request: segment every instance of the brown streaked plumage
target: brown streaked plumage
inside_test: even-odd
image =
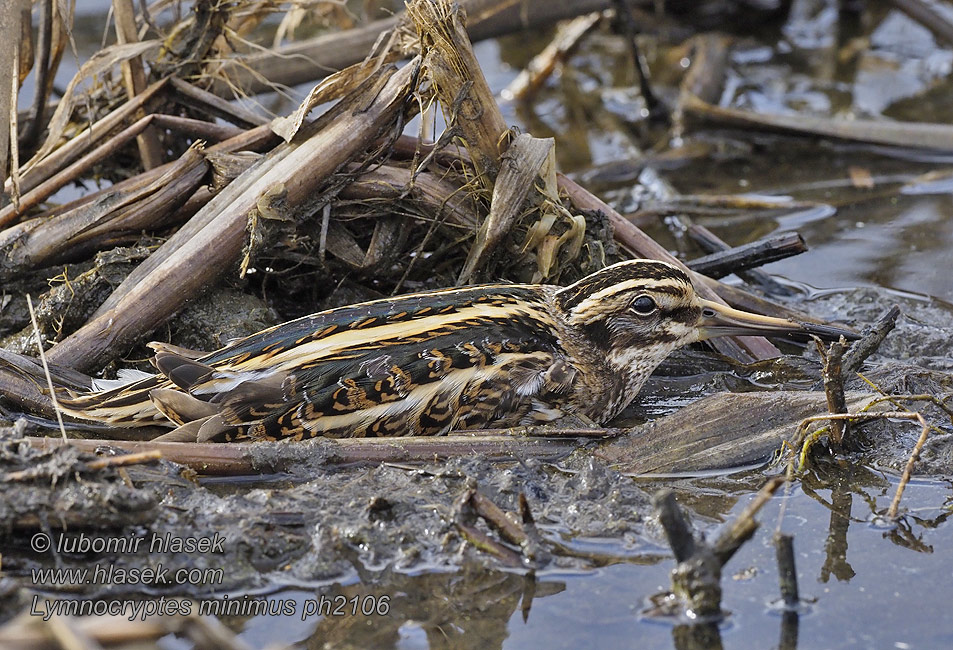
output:
[[[426,292],[330,310],[278,325],[201,357],[166,344],[153,344],[158,374],[128,385],[59,400],[65,411],[75,417],[129,427],[164,424],[177,429],[163,437],[179,440],[223,440],[443,434],[453,429],[513,426],[547,422],[572,413],[602,423],[612,419],[633,400],[652,371],[677,346],[725,334],[815,333],[828,337],[852,334],[836,328],[806,325],[733,310],[699,298],[686,275],[676,267],[659,261],[633,260],[607,267],[568,287],[500,284]]]

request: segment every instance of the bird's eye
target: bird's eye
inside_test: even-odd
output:
[[[636,298],[632,303],[631,308],[634,313],[641,316],[647,316],[653,313],[657,308],[655,301],[649,296],[643,295]]]

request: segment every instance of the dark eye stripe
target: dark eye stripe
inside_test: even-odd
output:
[[[664,315],[669,320],[689,325],[696,323],[700,314],[700,309],[697,307],[680,307],[671,310],[667,310]]]

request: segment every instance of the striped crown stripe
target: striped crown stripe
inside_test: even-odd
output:
[[[556,292],[556,298],[562,308],[568,312],[580,305],[583,301],[604,299],[611,295],[638,287],[650,288],[655,287],[691,287],[691,281],[683,271],[668,263],[654,260],[630,260],[618,263]]]

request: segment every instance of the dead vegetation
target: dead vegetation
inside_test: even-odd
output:
[[[208,309],[207,329],[215,332],[253,330],[323,308],[397,293],[500,279],[565,284],[619,259],[636,256],[662,259],[687,267],[704,297],[769,314],[813,322],[811,315],[717,279],[734,272],[770,296],[786,290],[755,267],[805,250],[798,234],[764,239],[733,249],[687,215],[722,210],[746,212],[826,208],[792,201],[761,203],[746,197],[682,196],[660,178],[640,211],[625,216],[557,169],[558,139],[517,132],[507,125],[470,44],[472,40],[575,17],[509,90],[509,98],[529,97],[578,41],[630,2],[519,3],[470,0],[458,4],[413,0],[402,13],[360,23],[339,3],[292,3],[275,25],[268,2],[200,3],[179,14],[162,4],[141,12],[128,0],[114,1],[116,41],[85,63],[57,101],[51,101],[52,79],[68,45],[71,17],[60,14],[65,4],[44,0],[36,44],[4,48],[4,75],[36,69],[36,96],[30,111],[18,115],[16,93],[0,92],[0,113],[11,118],[0,139],[5,182],[0,214],[0,348],[0,389],[7,401],[53,417],[43,386],[23,380],[39,335],[56,382],[76,386],[124,358],[143,362],[142,345],[180,314],[227,291],[238,291],[263,314],[249,326],[229,306]],[[299,479],[344,467],[480,459],[553,461],[582,448],[604,470],[629,475],[703,471],[759,462],[786,444],[791,480],[806,467],[813,442],[826,438],[832,451],[850,450],[850,421],[914,419],[922,428],[886,518],[896,522],[902,493],[931,431],[939,431],[948,395],[918,396],[935,407],[931,414],[863,411],[888,400],[911,401],[910,393],[877,400],[870,390],[843,390],[898,317],[895,313],[859,345],[825,352],[824,391],[714,394],[670,416],[635,428],[483,431],[437,439],[315,441],[297,448],[279,444],[225,446],[118,440],[119,432],[98,432],[93,440],[61,441],[8,434],[1,482],[24,484],[8,503],[36,506],[2,516],[7,533],[78,525],[103,531],[146,523],[156,516],[156,492],[132,492],[121,465],[165,458],[207,476],[286,473]],[[953,131],[946,125],[831,120],[759,114],[716,106],[724,79],[728,42],[718,35],[690,39],[691,66],[665,116],[676,136],[705,123],[939,152],[953,151]],[[521,490],[500,491],[515,509],[507,513],[470,483],[459,487],[444,520],[464,541],[509,566],[532,572],[558,557],[580,559],[536,530],[532,503]],[[316,84],[296,109],[273,119],[231,100],[302,83]],[[677,258],[637,226],[641,219],[674,216],[666,222],[709,253],[700,259]],[[716,351],[737,363],[766,362],[780,352],[762,337],[717,340]],[[709,575],[695,591],[684,571],[673,587],[688,607],[717,620],[720,601],[706,598],[720,583]],[[732,551],[697,545],[683,523],[675,557],[684,564],[697,549],[715,576],[745,536],[732,536]],[[276,45],[310,20],[338,28],[315,37]],[[78,509],[61,510],[62,490],[99,489]],[[60,204],[56,194],[76,182],[90,186],[102,180],[109,185]],[[7,37],[27,27],[29,11],[0,18],[0,33]],[[92,459],[104,440],[130,455]],[[25,308],[28,293],[38,294],[37,324],[28,323]],[[174,629],[144,626],[133,633],[149,639]],[[639,161],[639,169],[663,158],[654,151]],[[272,33],[276,47],[263,46],[262,33]],[[19,87],[0,73],[0,88]],[[413,137],[406,127],[415,119],[422,125]],[[738,520],[752,533],[751,512]],[[760,502],[781,484],[773,480]]]

